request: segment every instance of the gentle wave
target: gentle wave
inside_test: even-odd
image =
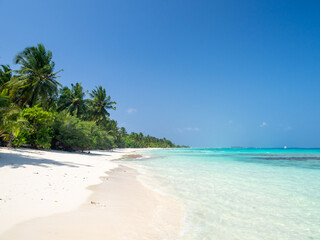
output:
[[[142,169],[149,176],[148,185],[152,185],[157,191],[175,196],[184,204],[186,210],[185,221],[185,228],[180,240],[231,239],[302,239],[320,239],[319,225],[320,221],[320,149],[184,149],[176,150],[156,150],[148,152],[149,158],[143,161],[132,162]]]

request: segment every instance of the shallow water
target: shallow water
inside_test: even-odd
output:
[[[184,205],[186,210],[185,221],[185,227],[181,236],[180,240],[233,239],[297,239],[301,240],[308,239],[320,239],[320,149],[176,149],[172,150],[156,150],[147,152],[153,157],[146,159],[130,161],[151,176],[144,180],[159,190],[170,194],[179,199]]]

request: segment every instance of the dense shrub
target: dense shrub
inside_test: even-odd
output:
[[[93,145],[94,148],[97,149],[110,149],[117,146],[114,145],[114,140],[113,136],[109,135],[108,132],[102,130],[97,126],[96,126],[92,128]]]
[[[54,143],[53,147],[62,149],[67,150],[82,150],[89,149],[93,145],[90,136],[91,131],[90,127],[87,122],[82,122],[76,116],[67,115],[64,113],[60,113],[57,118],[54,124],[54,130],[55,136],[53,142]]]
[[[128,137],[130,136],[125,136],[127,137],[121,137],[120,146],[118,147],[125,148],[137,148],[139,147],[138,143],[137,143],[133,140]]]
[[[45,111],[38,107],[33,107],[31,108],[27,108],[23,109],[22,116],[28,123],[27,128],[21,130],[18,136],[18,141],[22,143],[29,143],[32,147],[41,148],[50,148],[53,135],[53,130],[52,126],[55,118],[53,113]]]
[[[55,137],[53,141],[54,145],[52,146],[57,149],[72,150],[78,151],[77,150],[102,149],[109,149],[113,147],[113,138],[104,131],[100,129],[94,122],[86,121],[80,121],[77,117],[62,113],[58,115],[58,116],[54,124],[54,129]]]

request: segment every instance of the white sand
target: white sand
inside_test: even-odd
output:
[[[51,215],[56,213],[68,211],[78,208],[89,196],[91,192],[87,187],[101,182],[100,176],[106,176],[105,172],[118,166],[109,160],[120,158],[123,154],[127,154],[136,150],[132,149],[125,149],[110,151],[95,151],[90,154],[71,153],[59,151],[42,151],[27,149],[16,149],[10,150],[6,148],[0,148],[0,234],[17,224],[34,218]]]
[[[74,239],[83,240],[87,239],[98,240],[110,239],[115,240],[144,240],[177,239],[182,228],[183,208],[178,201],[170,197],[155,192],[144,186],[136,178],[140,175],[136,170],[111,161],[120,158],[124,155],[138,156],[142,149],[125,149],[110,151],[93,151],[89,154],[69,153],[57,151],[41,151],[26,149],[10,150],[6,148],[0,148],[0,239],[7,240],[57,240]]]

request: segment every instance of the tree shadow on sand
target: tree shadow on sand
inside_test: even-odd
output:
[[[52,150],[44,149],[40,150],[27,148],[15,148],[14,150],[15,152],[26,153],[30,153],[34,154],[35,153],[38,155],[43,155],[47,152],[64,153],[62,154],[69,155],[69,154],[76,155],[74,154],[93,156],[111,156],[111,155],[106,153],[111,152],[113,152],[113,150],[93,150],[89,151],[89,150],[83,152],[75,151],[70,151],[56,150]]]
[[[11,168],[24,168],[29,165],[33,166],[37,166],[47,168],[53,166],[64,166],[76,168],[83,166],[84,167],[93,167],[90,165],[82,164],[78,164],[70,162],[59,162],[54,160],[42,158],[40,154],[39,158],[30,157],[23,154],[18,151],[13,151],[15,152],[8,153],[4,153],[0,152],[0,168],[6,166],[11,166]]]

